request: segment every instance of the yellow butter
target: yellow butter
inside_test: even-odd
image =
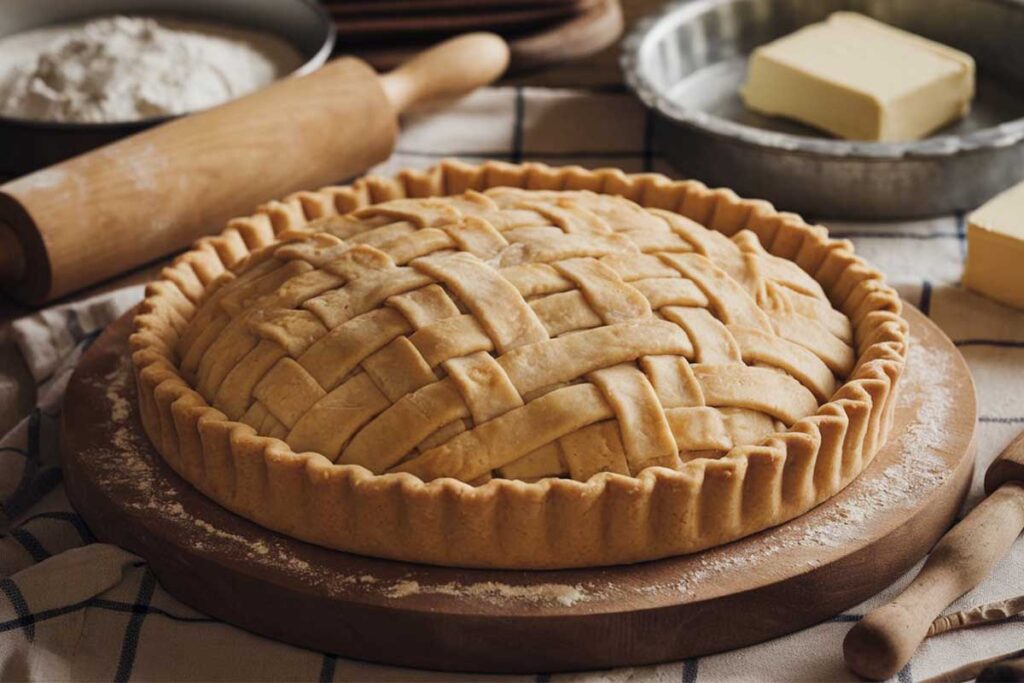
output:
[[[1024,309],[1024,183],[1020,183],[997,196],[968,216],[968,251],[963,283],[967,287],[991,298],[1017,308]]]
[[[791,118],[846,139],[897,141],[918,139],[967,113],[974,94],[974,62],[970,55],[855,13],[835,12],[824,22],[806,27],[757,49],[750,58],[748,78],[740,93],[748,107],[756,111]]]

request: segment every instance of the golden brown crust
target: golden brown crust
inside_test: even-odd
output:
[[[403,560],[462,566],[537,568],[604,565],[638,561],[701,550],[786,521],[835,494],[865,468],[889,432],[896,384],[906,357],[908,335],[897,294],[842,241],[830,240],[823,228],[806,225],[798,216],[776,212],[768,203],[739,199],[729,190],[711,190],[694,181],[671,181],[657,174],[628,175],[616,170],[555,169],[537,164],[514,165],[492,162],[478,166],[446,161],[428,172],[406,171],[391,179],[368,177],[349,186],[302,193],[265,205],[252,217],[234,220],[220,236],[203,240],[164,271],[162,280],[149,286],[132,338],[143,422],[148,435],[169,464],[204,493],[239,514],[268,527],[314,543],[348,551]],[[584,190],[621,195],[645,207],[677,213],[729,236],[748,228],[770,254],[797,262],[823,288],[833,306],[852,320],[857,361],[847,380],[817,412],[752,446],[737,446],[720,459],[697,458],[684,463],[679,471],[653,466],[634,476],[601,472],[584,482],[549,477],[533,483],[500,478],[475,487],[447,477],[426,483],[407,472],[377,475],[358,465],[339,465],[314,452],[295,453],[281,440],[264,436],[213,407],[180,374],[196,359],[178,358],[179,340],[205,296],[214,296],[218,278],[250,253],[313,220],[404,197],[448,196],[501,185],[529,189]]]

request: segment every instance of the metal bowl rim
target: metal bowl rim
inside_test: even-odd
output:
[[[0,125],[17,126],[45,131],[74,132],[101,132],[136,131],[203,110],[195,110],[178,114],[153,116],[141,119],[121,121],[99,122],[64,122],[19,118],[0,115]],[[337,30],[329,14],[321,3],[316,0],[291,0],[305,6],[315,14],[326,31],[323,42],[312,56],[282,78],[287,78],[309,74],[324,65],[334,48],[337,38]],[[291,41],[276,33],[278,38],[295,47]],[[235,26],[233,22],[221,21],[226,26]]]
[[[767,130],[739,123],[705,112],[686,108],[664,97],[649,80],[640,65],[639,53],[651,35],[667,22],[682,23],[708,8],[727,0],[679,0],[669,3],[659,11],[640,19],[622,42],[620,64],[627,85],[645,105],[673,121],[719,137],[741,142],[770,151],[805,154],[819,157],[856,158],[865,160],[890,161],[914,157],[938,158],[1008,147],[1024,141],[1024,117],[961,135],[940,135],[917,141],[899,143],[837,140],[824,138],[814,138]],[[1006,5],[1024,11],[1024,0],[1010,0]]]

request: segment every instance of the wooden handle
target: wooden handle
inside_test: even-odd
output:
[[[1016,658],[1003,660],[986,666],[977,677],[977,683],[1014,682],[1024,682],[1024,656]]]
[[[381,78],[381,84],[395,111],[400,113],[420,102],[437,98],[464,95],[481,86],[496,80],[506,70],[509,59],[509,47],[501,37],[490,33],[470,33],[446,41],[423,52]]]
[[[25,255],[14,229],[5,223],[0,222],[0,286],[16,282],[24,277],[26,265],[25,260]]]
[[[998,673],[1001,663],[1019,663],[1024,660],[1024,649],[972,662],[928,678],[918,681],[918,683],[960,683],[977,679],[979,683],[986,681],[1001,681],[1024,680],[1024,678],[1016,679],[1007,676],[991,678],[986,676],[986,672],[994,671]]]
[[[930,637],[951,631],[965,629],[987,624],[992,624],[1007,620],[1024,613],[1024,595],[979,605],[963,610],[943,615],[935,619],[929,628],[926,637]]]
[[[984,484],[987,493],[991,493],[1005,483],[1012,481],[1024,481],[1024,430],[999,454],[989,466],[986,472]]]
[[[934,619],[955,599],[981,582],[989,573],[994,564],[1004,556],[1024,526],[1024,483],[1013,482],[1005,484],[980,503],[969,515],[946,534],[935,547],[918,576],[894,601],[873,610],[851,629],[844,641],[844,655],[849,668],[859,675],[872,680],[883,680],[895,675],[910,659],[927,632]]]

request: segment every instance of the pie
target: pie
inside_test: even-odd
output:
[[[699,551],[790,520],[836,494],[868,465],[890,430],[896,383],[905,363],[909,335],[897,294],[843,241],[763,202],[658,175],[525,164],[443,162],[435,168],[297,194],[230,223],[222,235],[201,241],[150,285],[131,336],[143,427],[157,450],[176,472],[217,503],[267,528],[333,549],[401,560],[470,567],[553,568],[627,563]]]

